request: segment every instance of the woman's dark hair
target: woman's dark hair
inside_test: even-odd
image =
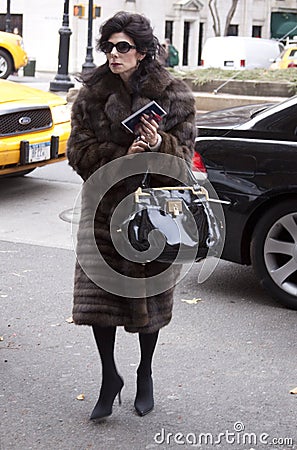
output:
[[[155,58],[159,44],[158,39],[153,35],[153,31],[149,20],[140,14],[121,11],[108,20],[101,26],[100,31],[101,36],[97,41],[96,49],[100,51],[101,44],[109,39],[112,34],[123,32],[133,39],[138,52],[142,52],[146,53],[148,59],[152,59]]]
[[[144,59],[140,63],[138,68],[132,76],[131,79],[131,86],[134,92],[137,91],[143,79],[147,77],[150,72],[154,71],[156,65],[159,65],[157,58],[164,51],[157,38],[154,34],[149,20],[141,14],[122,11],[120,11],[100,26],[100,37],[96,43],[96,50],[100,51],[102,43],[109,40],[110,36],[115,33],[123,32],[129,36],[134,41],[137,51],[146,55]],[[84,80],[87,85],[93,85],[106,73],[110,70],[107,62],[104,65],[97,68],[93,74],[85,79]]]

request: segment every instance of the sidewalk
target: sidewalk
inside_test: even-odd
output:
[[[119,370],[125,381],[122,407],[115,402],[112,416],[99,423],[89,422],[89,416],[98,397],[101,377],[100,363],[91,330],[87,327],[78,327],[68,321],[71,315],[74,259],[73,251],[63,249],[1,241],[2,267],[1,281],[0,348],[1,359],[0,364],[0,450],[171,450],[196,448],[200,450],[244,450],[259,449],[283,450],[296,449],[296,398],[288,392],[296,385],[296,363],[293,357],[296,331],[296,312],[275,306],[256,284],[252,270],[238,269],[247,272],[245,277],[239,276],[231,263],[222,262],[210,282],[197,286],[197,265],[175,290],[174,315],[170,325],[161,330],[154,360],[155,410],[145,418],[137,416],[133,407],[136,385],[136,371],[139,360],[138,336],[126,333],[119,327],[116,342],[116,359]],[[284,444],[269,446],[268,442],[277,437]],[[294,445],[285,445],[285,437],[294,440]],[[192,298],[197,297],[197,304],[191,303]]]

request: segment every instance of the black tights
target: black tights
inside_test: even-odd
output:
[[[116,331],[116,327],[107,327],[93,326],[94,335],[100,356],[102,365],[102,378],[107,380],[111,377],[118,376],[114,358],[114,352]],[[159,332],[158,331],[154,333],[139,333],[139,340],[141,357],[137,372],[139,377],[151,375],[152,369],[151,370],[153,356],[157,341]]]
[[[114,358],[114,351],[116,331],[116,327],[105,327],[93,326],[93,331],[96,343],[99,353],[101,361],[102,367],[102,378],[106,380],[114,375],[117,375],[117,371]]]
[[[151,367],[152,363],[153,354],[157,343],[159,331],[150,334],[139,333],[139,342],[140,346],[141,356],[140,362],[137,371],[139,376],[146,376],[151,375],[152,371]]]

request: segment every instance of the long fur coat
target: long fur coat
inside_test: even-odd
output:
[[[195,137],[195,103],[192,93],[185,83],[175,78],[163,67],[157,65],[155,73],[144,81],[138,94],[131,94],[124,85],[120,77],[109,72],[94,85],[82,87],[73,105],[72,114],[72,131],[69,139],[67,152],[69,163],[78,174],[86,181],[100,168],[106,164],[125,155],[134,138],[132,134],[126,131],[121,124],[125,118],[152,100],[156,100],[168,114],[160,124],[159,134],[163,137],[159,153],[174,155],[190,163],[192,157]],[[75,272],[73,318],[76,324],[107,326],[124,326],[127,331],[134,332],[152,333],[169,323],[172,315],[173,293],[174,287],[156,295],[147,296],[144,289],[143,296],[136,298],[130,298],[126,295],[119,295],[104,288],[94,281],[80,261],[87,261],[94,271],[101,271],[88,249],[88,240],[81,222],[78,234],[78,256]],[[166,264],[154,262],[143,264],[129,261],[118,254],[112,242],[110,234],[110,221],[115,207],[125,196],[135,191],[139,184],[139,176],[132,176],[112,187],[101,202],[93,223],[96,244],[105,260],[112,269],[126,276],[146,279],[168,268]],[[155,180],[155,184],[159,184],[160,180]],[[170,276],[175,276],[173,270]],[[84,211],[84,202],[81,209]]]

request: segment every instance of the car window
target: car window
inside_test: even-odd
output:
[[[278,103],[276,103],[260,111],[255,115],[253,114],[250,120],[236,127],[237,130],[260,130],[258,131],[266,130],[296,136],[295,130],[297,126],[297,97],[296,95]]]
[[[294,105],[288,108],[281,110],[270,116],[268,116],[256,123],[254,129],[260,130],[264,130],[276,132],[283,133],[285,132],[287,136],[296,136],[297,120],[297,105]]]
[[[297,51],[297,49],[292,49],[289,54],[289,57],[294,58],[292,57],[296,57]]]

